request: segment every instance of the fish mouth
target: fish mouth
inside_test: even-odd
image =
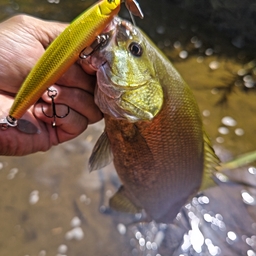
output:
[[[115,61],[111,52],[116,46],[119,47],[119,42],[124,42],[128,41],[132,34],[136,34],[136,30],[133,25],[129,22],[120,18],[116,15],[111,22],[106,28],[103,32],[103,34],[108,34],[108,40],[101,49],[91,56],[90,64],[93,69],[99,73],[104,74],[105,81],[103,80],[105,86],[108,86],[106,81],[108,81],[109,85],[114,87],[119,90],[130,90],[137,89],[142,86],[146,85],[147,82],[146,79],[140,79],[134,75],[132,81],[126,76],[125,72],[116,67]],[[100,76],[103,77],[103,75]]]

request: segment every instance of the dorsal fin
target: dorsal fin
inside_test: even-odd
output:
[[[200,191],[204,190],[208,188],[216,185],[216,184],[213,179],[213,173],[217,172],[216,167],[220,165],[220,161],[217,155],[215,154],[214,149],[213,149],[209,138],[205,131],[203,132],[204,144],[204,169],[202,183],[200,189]]]
[[[218,157],[215,153],[213,148],[212,148],[210,140],[206,133],[204,131],[204,168],[203,177],[200,189],[198,190],[202,191],[210,187],[215,186],[216,186],[216,179],[214,178],[217,173],[222,174],[222,176],[225,176],[226,180],[229,181],[238,183],[243,184],[240,182],[236,181],[232,181],[232,177],[227,177],[223,172],[223,171],[228,169],[230,170],[238,168],[247,165],[252,162],[256,161],[256,151],[253,151],[242,155],[232,160],[227,162],[221,163]],[[247,183],[243,183],[248,185],[249,186],[253,186]]]

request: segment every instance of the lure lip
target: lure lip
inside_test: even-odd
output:
[[[20,131],[27,134],[40,134],[41,132],[36,125],[29,121],[25,119],[20,119],[18,120],[14,118],[10,115],[9,115],[4,118],[1,118],[0,121],[0,129],[4,131],[8,129],[9,127],[13,127],[18,129]]]

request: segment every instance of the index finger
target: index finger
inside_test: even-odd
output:
[[[75,63],[68,69],[56,83],[56,84],[69,87],[74,87],[82,89],[92,94],[94,94],[94,92],[96,81],[96,76],[94,75],[87,74],[81,67],[79,64]]]

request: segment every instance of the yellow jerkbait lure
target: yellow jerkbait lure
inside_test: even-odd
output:
[[[85,47],[89,46],[102,31],[112,19],[120,10],[121,0],[102,0],[91,7],[84,12],[69,25],[52,43],[46,50],[44,54],[33,68],[22,85],[9,112],[8,121],[14,121],[22,117],[26,110],[38,100],[46,89],[58,80],[65,71],[78,59],[81,52]]]

